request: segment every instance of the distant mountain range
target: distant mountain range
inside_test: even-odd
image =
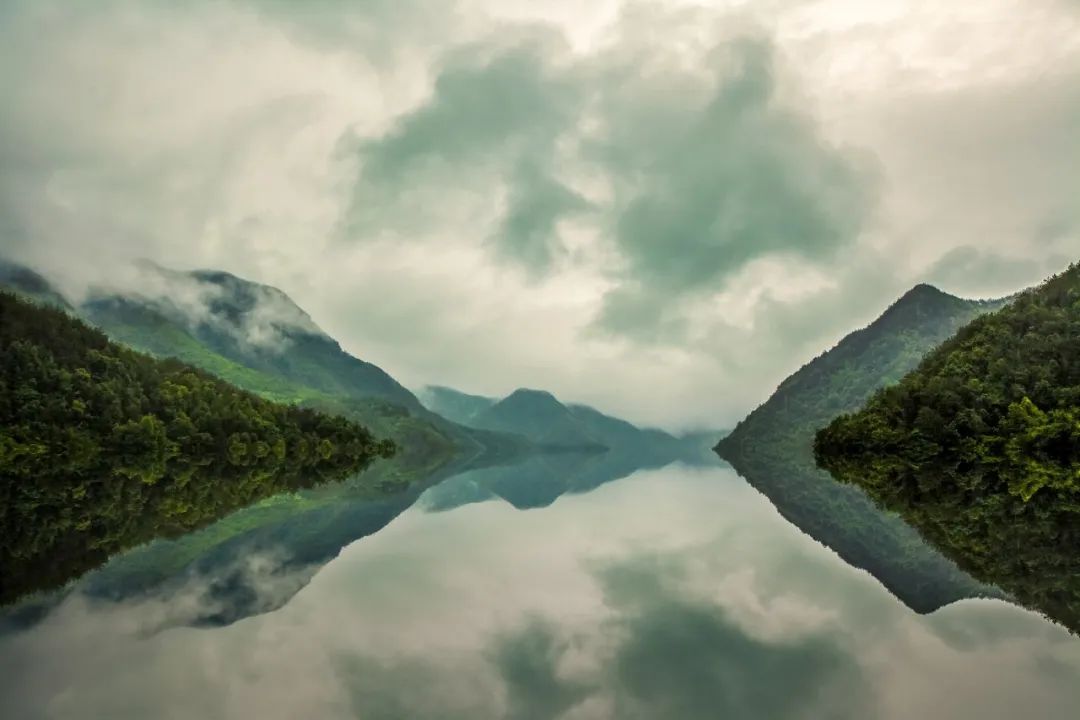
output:
[[[465,393],[443,386],[427,386],[416,394],[429,409],[468,427],[516,433],[538,446],[551,450],[569,450],[584,451],[615,450],[637,454],[647,452],[655,457],[684,458],[697,456],[700,450],[712,444],[724,431],[704,431],[678,436],[656,429],[642,429],[624,420],[607,415],[591,407],[580,404],[564,404],[548,391],[520,388],[501,399]]]
[[[923,283],[910,290],[867,327],[852,333],[782,382],[773,395],[719,442],[715,451],[772,501],[783,516],[851,564],[870,572],[897,597],[918,612],[928,612],[961,598],[997,594],[996,590],[974,581],[927,543],[897,516],[880,510],[860,489],[838,483],[814,464],[813,439],[815,432],[840,414],[859,408],[877,389],[895,382],[916,366],[927,353],[975,317],[1001,307],[1005,300],[981,301],[960,299]]]

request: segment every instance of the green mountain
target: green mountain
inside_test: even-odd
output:
[[[782,382],[773,395],[735,428],[715,449],[747,480],[770,499],[784,517],[835,552],[849,564],[867,570],[904,603],[920,612],[928,612],[958,599],[995,593],[969,577],[919,537],[918,533],[893,514],[883,512],[860,489],[834,481],[830,475],[815,466],[812,443],[816,430],[841,414],[857,408],[878,389],[896,381],[917,365],[924,355],[972,319],[1000,307],[1004,301],[975,301],[956,298],[928,285],[918,285],[898,300],[870,325],[845,337],[834,348],[819,356]]]
[[[474,418],[497,403],[499,399],[482,396],[467,394],[445,386],[427,386],[418,391],[418,397],[424,406],[430,410],[452,421],[465,425],[470,425]]]
[[[427,408],[470,427],[498,429],[519,434],[541,446],[565,448],[582,447],[603,447],[637,459],[641,462],[671,462],[678,460],[699,461],[708,442],[715,439],[716,433],[693,433],[679,438],[657,429],[644,429],[581,404],[564,405],[547,391],[520,389],[502,400],[464,393],[445,386],[428,386],[420,391],[419,396]]]
[[[862,410],[837,418],[817,434],[816,449],[820,462],[842,481],[866,490],[881,506],[900,513],[928,539],[976,577],[1001,586],[1021,602],[1080,632],[1080,457],[1080,268],[1075,264],[1065,272],[1024,293],[998,312],[975,319],[933,352],[897,384],[875,393]]]
[[[607,448],[571,410],[557,400],[551,393],[541,390],[519,389],[475,416],[469,424],[475,428],[515,433],[544,448],[553,449],[590,449],[602,451]]]
[[[8,602],[27,592],[54,587],[104,561],[112,554],[155,537],[190,531],[265,496],[355,474],[377,457],[393,453],[393,443],[377,441],[369,431],[352,421],[264,400],[177,360],[160,360],[129,350],[59,309],[35,304],[8,293],[0,293],[0,602]]]
[[[329,337],[283,291],[218,271],[179,272],[142,263],[144,290],[135,294],[99,291],[80,308],[91,322],[137,348],[162,343],[158,328],[141,322],[139,311],[151,312],[187,334],[210,351],[240,365],[299,386],[339,397],[383,399],[416,412],[422,408],[417,398],[381,368],[347,354],[336,341]]]
[[[4,288],[25,299],[42,304],[68,310],[72,309],[68,302],[56,288],[40,274],[24,266],[0,258],[0,288]]]
[[[510,461],[528,450],[526,441],[518,436],[463,427],[423,408],[412,394],[378,367],[349,357],[313,323],[283,292],[218,272],[174,272],[146,262],[137,265],[139,291],[92,291],[89,300],[73,308],[39,273],[8,262],[9,288],[27,297],[54,297],[117,341],[153,356],[176,358],[207,371],[235,385],[272,401],[299,405],[350,418],[398,444],[399,451],[384,473],[394,474],[396,486],[419,480],[441,467],[472,461],[480,465]],[[319,388],[301,383],[313,377]]]

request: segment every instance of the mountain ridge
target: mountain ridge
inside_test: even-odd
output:
[[[814,432],[833,418],[862,404],[876,389],[897,381],[929,352],[973,318],[1002,306],[1005,301],[971,301],[955,297],[926,284],[916,285],[888,306],[875,321],[846,335],[831,348],[815,357],[779,384],[776,390],[716,445],[715,451],[770,500],[785,518],[834,551],[849,564],[869,571],[892,593],[918,612],[929,612],[963,597],[990,595],[996,592],[965,575],[900,519],[882,512],[861,490],[838,483],[815,465],[812,448]]]

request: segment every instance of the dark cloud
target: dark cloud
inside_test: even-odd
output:
[[[621,285],[610,293],[599,322],[611,330],[631,334],[650,334],[665,307],[688,293],[713,293],[754,259],[775,254],[793,255],[807,261],[826,261],[855,240],[873,195],[866,189],[870,179],[848,155],[822,141],[811,121],[776,101],[776,61],[771,43],[762,39],[742,39],[714,50],[715,73],[697,88],[707,102],[688,97],[689,119],[681,113],[657,117],[654,110],[631,99],[643,113],[608,112],[613,126],[600,142],[613,171],[630,181],[614,217],[614,237],[630,267]],[[654,97],[658,91],[649,84],[671,82],[664,77],[629,80],[632,94]],[[620,109],[627,99],[615,93],[612,110]]]
[[[498,253],[535,270],[546,270],[559,247],[554,228],[560,217],[584,209],[588,203],[558,180],[551,162],[559,135],[576,122],[584,91],[565,74],[548,65],[548,59],[564,51],[559,34],[547,29],[527,29],[514,33],[517,42],[496,41],[455,50],[442,65],[429,97],[421,106],[405,114],[381,137],[357,142],[362,168],[349,218],[348,234],[363,237],[394,227],[408,229],[418,222],[441,223],[440,213],[461,190],[488,205],[498,204],[501,192],[506,194],[500,219],[491,239]]]
[[[504,206],[492,237],[497,256],[515,261],[534,274],[550,270],[562,247],[557,226],[562,218],[586,211],[617,252],[622,269],[606,268],[616,286],[607,299],[598,322],[610,332],[655,337],[666,304],[676,304],[683,296],[712,293],[754,259],[781,253],[814,262],[826,261],[854,241],[873,198],[868,175],[848,154],[823,142],[812,121],[777,100],[777,60],[770,40],[760,37],[730,37],[717,33],[686,59],[635,39],[641,24],[655,19],[626,16],[616,48],[580,60],[569,60],[561,39],[553,30],[526,32],[521,40],[500,38],[453,53],[441,69],[427,102],[402,117],[381,137],[358,142],[362,166],[349,231],[352,236],[372,236],[392,225],[409,232],[446,219],[439,212],[463,191],[479,202]],[[612,196],[592,201],[565,181],[566,167],[601,180]]]
[[[724,608],[693,597],[679,588],[679,573],[653,557],[605,568],[599,575],[608,603],[620,614],[614,625],[624,638],[611,663],[612,683],[617,702],[617,718],[715,718],[780,719],[800,717],[867,718],[868,683],[854,657],[839,645],[838,639],[821,630],[778,640],[767,640],[752,636],[725,612]]]
[[[591,206],[585,199],[559,182],[533,159],[524,159],[519,164],[513,176],[506,212],[493,237],[495,246],[500,254],[529,268],[540,270],[551,266],[554,257],[562,248],[557,239],[557,224],[561,218],[587,210]]]
[[[953,292],[968,294],[991,291],[1005,294],[1013,292],[1018,288],[1034,285],[1067,266],[1074,259],[1064,254],[1045,256],[1011,256],[967,245],[955,248],[947,252],[927,270],[928,281]]]
[[[553,720],[585,698],[592,690],[586,682],[560,677],[557,665],[568,646],[557,638],[552,627],[538,619],[534,619],[521,630],[498,641],[493,659],[506,687],[509,706],[507,716],[508,720]]]

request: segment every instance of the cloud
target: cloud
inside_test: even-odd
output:
[[[313,320],[286,295],[276,288],[242,280],[226,273],[211,271],[179,272],[145,261],[115,266],[106,277],[70,296],[75,302],[108,303],[117,298],[142,304],[185,327],[196,337],[211,337],[213,342],[223,336],[248,352],[282,353],[300,336],[326,336]]]
[[[674,79],[666,76],[627,81],[630,98],[617,91],[610,117],[617,126],[606,130],[601,145],[618,178],[630,178],[613,221],[616,242],[628,266],[624,282],[609,294],[599,321],[613,331],[631,333],[652,331],[665,306],[678,303],[684,294],[716,294],[755,259],[777,254],[789,255],[810,263],[827,261],[855,241],[863,218],[869,211],[869,176],[840,151],[827,146],[813,129],[813,122],[776,102],[775,53],[769,40],[741,39],[713,49],[718,77],[703,80],[678,111],[658,118],[651,102],[670,101],[663,89]]]
[[[968,245],[954,248],[946,253],[930,267],[927,274],[929,281],[952,292],[970,295],[987,292],[1012,293],[1016,288],[1031,286],[1060,271],[1076,259],[1064,254],[1057,254],[1046,257],[1018,257],[1001,254]]]
[[[568,648],[557,637],[554,629],[541,620],[535,619],[513,633],[497,641],[493,659],[506,687],[509,703],[508,720],[552,720],[562,716],[569,709],[586,698],[592,688],[580,680],[561,678],[557,664]]]
[[[1080,16],[1062,0],[995,0],[949,7],[927,0],[900,3],[678,2],[529,3],[514,1],[295,3],[267,0],[173,4],[108,0],[90,10],[51,0],[11,0],[0,11],[0,253],[47,271],[72,289],[110,278],[136,256],[177,268],[219,268],[283,290],[348,350],[412,385],[439,383],[494,396],[532,385],[643,423],[679,428],[730,425],[765,398],[778,381],[921,280],[973,295],[1009,293],[1075,252],[1078,236],[1076,133],[1080,68]],[[963,260],[966,246],[1002,262]]]
[[[362,166],[345,234],[351,241],[396,228],[403,232],[415,228],[420,217],[430,226],[460,217],[460,206],[499,205],[490,238],[500,256],[519,261],[538,272],[548,270],[560,248],[554,227],[562,216],[587,207],[585,200],[558,180],[551,163],[557,139],[578,117],[583,89],[548,66],[547,58],[559,54],[563,44],[557,33],[536,30],[513,42],[505,39],[455,50],[445,59],[428,100],[403,116],[382,136],[355,141]],[[452,207],[454,216],[441,214]]]

